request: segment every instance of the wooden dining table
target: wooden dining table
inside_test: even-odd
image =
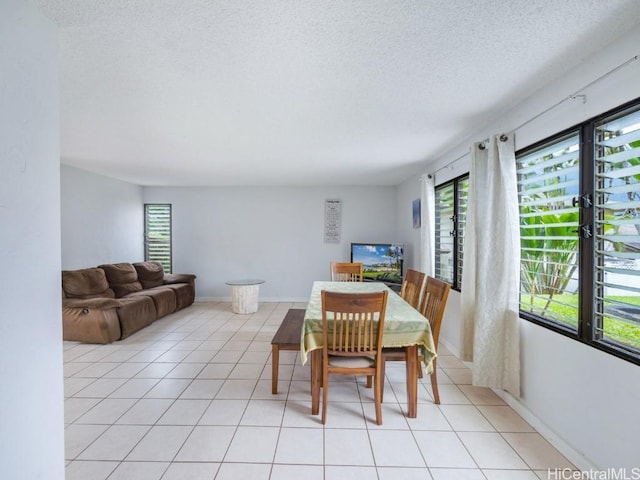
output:
[[[432,362],[436,353],[429,321],[414,308],[382,282],[344,282],[314,281],[306,311],[301,333],[300,356],[304,365],[310,357],[311,369],[312,415],[318,414],[320,391],[322,380],[322,313],[321,290],[350,293],[375,292],[385,290],[389,290],[385,319],[383,337],[383,347],[404,347],[407,356],[406,367],[407,395],[408,401],[407,416],[414,419],[417,415],[418,383],[418,350],[422,354],[427,375],[432,372]]]

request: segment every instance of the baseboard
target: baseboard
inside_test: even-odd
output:
[[[308,297],[302,298],[278,298],[264,297],[266,298],[259,297],[259,303],[308,303],[309,300]],[[225,297],[197,297],[194,302],[231,302],[231,296],[227,296]]]
[[[459,359],[460,358],[460,354],[459,347],[455,346],[446,339],[441,336],[439,339],[439,343],[443,345],[455,356]],[[470,364],[469,366],[468,364],[469,368],[471,368]]]
[[[521,402],[508,392],[500,389],[491,389],[526,421],[544,438],[551,444],[574,465],[581,471],[596,471],[600,469],[583,455],[576,450],[553,430],[544,423]]]
[[[229,302],[231,301],[231,297],[196,297],[195,302],[195,303],[216,302]]]

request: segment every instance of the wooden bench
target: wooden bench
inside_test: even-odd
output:
[[[277,394],[277,389],[279,362],[279,351],[282,350],[300,351],[301,332],[305,313],[305,309],[289,309],[271,342],[272,346],[272,394]]]

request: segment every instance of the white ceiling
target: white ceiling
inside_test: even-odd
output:
[[[186,0],[36,0],[43,12],[59,25],[62,163],[142,185],[397,185],[491,120],[640,23],[638,0]]]

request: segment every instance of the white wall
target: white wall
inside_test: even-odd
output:
[[[408,180],[398,187],[397,192],[397,210],[396,214],[398,235],[405,246],[404,267],[420,270],[421,266],[420,241],[421,231],[419,228],[413,228],[413,220],[412,211],[413,201],[421,198],[421,192],[419,176]]]
[[[639,466],[640,458],[637,439],[640,420],[640,366],[636,365],[567,338],[550,330],[523,320],[521,324],[522,396],[523,415],[534,414],[551,436],[567,444],[576,452],[575,462],[581,462],[584,469],[591,467],[607,468],[624,467],[631,468]]]
[[[64,479],[64,439],[62,348],[60,285],[59,133],[56,32],[52,25],[32,9],[31,3],[20,0],[3,0],[0,4],[0,151],[0,262],[2,266],[2,281],[0,291],[0,437],[0,477],[4,479]]]
[[[223,282],[238,278],[259,278],[267,281],[260,288],[260,300],[283,301],[307,301],[313,280],[329,278],[329,261],[349,261],[350,242],[396,242],[396,187],[307,188],[299,187],[243,187],[175,188],[145,187],[143,200],[147,203],[171,203],[173,227],[173,271],[197,274],[197,298],[202,299],[230,299],[230,288]],[[342,203],[341,244],[323,244],[324,204],[326,199],[340,199]]]
[[[637,428],[640,422],[640,367],[589,347],[544,328],[523,320],[521,324],[522,398],[518,401],[508,398],[511,404],[525,416],[581,468],[638,467]],[[532,95],[493,124],[481,126],[452,148],[450,152],[424,168],[424,172],[436,173],[436,186],[469,171],[469,148],[473,142],[504,131],[515,131],[517,150],[640,96],[640,59],[610,74],[606,74],[640,53],[640,26],[605,50],[587,60],[568,75]],[[441,341],[458,352],[460,341],[460,294],[451,292],[441,333]],[[417,176],[403,183],[398,190],[403,202],[420,194]],[[397,227],[401,239],[415,237],[407,220]],[[586,102],[580,97],[566,101],[533,121],[528,122],[546,109],[575,94],[586,94]],[[583,88],[603,75],[607,77],[587,88]]]
[[[142,187],[68,166],[61,165],[61,199],[62,269],[75,269],[93,267],[103,263],[135,262],[144,260],[143,234],[144,230],[144,210],[142,196]]]

